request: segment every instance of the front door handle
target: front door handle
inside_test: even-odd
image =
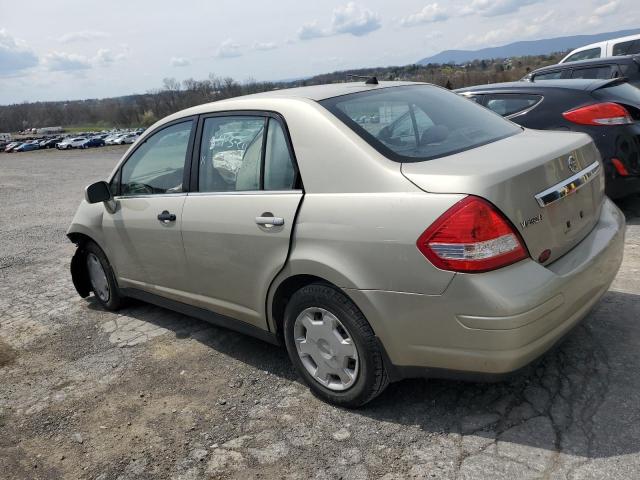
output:
[[[255,222],[259,225],[267,227],[280,226],[284,225],[284,219],[280,217],[276,217],[271,215],[268,216],[264,213],[263,216],[256,217]]]
[[[166,224],[167,223],[176,221],[176,215],[169,212],[170,211],[164,210],[162,213],[158,214],[157,219],[162,222]]]

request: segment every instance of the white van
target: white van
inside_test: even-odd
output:
[[[640,53],[640,34],[617,38],[591,44],[575,49],[562,59],[559,63],[571,62],[575,61],[606,57],[635,54]]]
[[[7,142],[11,141],[12,137],[10,133],[0,133],[0,142]]]

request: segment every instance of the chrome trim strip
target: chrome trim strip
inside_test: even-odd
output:
[[[186,196],[188,192],[177,192],[175,193],[151,194],[145,194],[123,195],[115,196],[113,200],[124,200],[128,199],[147,198],[152,198],[173,197]]]
[[[558,201],[565,197],[574,193],[591,181],[600,171],[600,163],[596,161],[576,174],[549,188],[534,196],[541,208],[545,207]]]
[[[209,192],[189,192],[187,196],[226,196],[249,195],[272,195],[279,194],[277,195],[290,194],[290,195],[297,194],[299,195],[303,193],[303,191],[299,189],[297,190],[260,190],[238,191],[231,191]]]

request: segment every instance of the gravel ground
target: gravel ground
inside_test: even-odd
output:
[[[345,411],[320,402],[296,378],[283,349],[139,302],[117,313],[105,312],[91,299],[79,299],[71,283],[67,265],[74,249],[64,235],[87,183],[105,177],[125,150],[120,146],[88,151],[40,151],[18,154],[0,154],[0,466],[1,477],[15,479],[89,478],[93,479],[176,478],[400,479],[405,478],[515,479],[611,479],[640,478],[640,196],[620,203],[628,218],[624,264],[610,292],[565,342],[522,375],[506,383],[480,384],[438,380],[409,380],[394,384],[363,410]]]

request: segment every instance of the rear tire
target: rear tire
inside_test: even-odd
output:
[[[88,242],[85,246],[85,265],[91,289],[96,299],[105,309],[113,311],[118,310],[123,304],[124,297],[119,290],[114,272],[106,256],[100,247],[93,242]]]
[[[339,406],[351,408],[362,406],[380,394],[390,382],[384,366],[382,349],[370,325],[362,313],[350,299],[337,289],[325,284],[316,283],[304,287],[293,294],[286,307],[284,318],[284,339],[290,359],[300,375],[315,395],[328,402]]]

